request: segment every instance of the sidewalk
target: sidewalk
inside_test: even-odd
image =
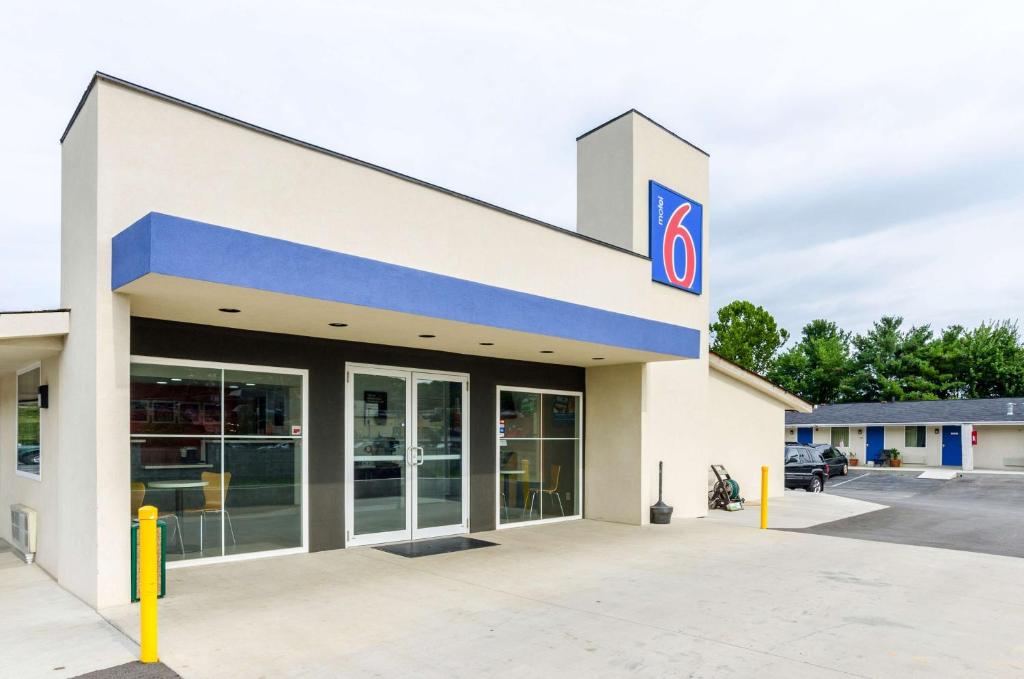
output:
[[[868,502],[852,498],[829,494],[826,487],[826,493],[811,493],[801,490],[786,490],[784,497],[769,497],[769,527],[775,529],[802,529],[883,509],[886,505]],[[744,510],[733,512],[712,509],[703,520],[712,522],[759,528],[760,524],[760,504],[746,503]]]
[[[131,662],[137,658],[138,647],[87,605],[62,588],[36,565],[27,565],[14,554],[6,544],[0,540],[0,676],[21,679],[74,677],[89,672]]]

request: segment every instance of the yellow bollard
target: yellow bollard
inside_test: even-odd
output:
[[[144,663],[158,663],[157,641],[158,623],[157,609],[158,579],[157,508],[150,506],[143,506],[138,510],[139,526],[138,534],[139,584],[140,614],[140,661]]]
[[[760,529],[767,529],[768,519],[768,466],[761,466],[761,508]]]

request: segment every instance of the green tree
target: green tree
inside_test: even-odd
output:
[[[903,318],[894,316],[884,316],[866,333],[853,338],[855,371],[851,381],[855,400],[872,401],[939,399],[939,372],[931,363],[933,334],[928,325],[913,327],[906,331],[902,330]]]
[[[718,310],[716,321],[709,326],[712,336],[712,350],[728,360],[764,376],[769,370],[778,352],[789,338],[789,332],[779,326],[773,316],[762,307],[755,305],[748,301],[736,300]]]
[[[850,354],[850,333],[840,329],[836,323],[822,319],[816,319],[803,327],[800,342],[779,356],[769,374],[769,378],[777,384],[812,403],[822,404],[846,400],[851,393],[850,376],[852,361]]]
[[[1017,324],[1007,320],[999,322],[983,323],[976,328],[964,334],[963,341],[962,379],[965,384],[964,396],[968,398],[982,398],[1006,396],[1016,396],[1024,394],[1024,352]]]

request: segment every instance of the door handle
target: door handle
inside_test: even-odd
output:
[[[412,466],[416,466],[417,462],[414,454],[417,449],[417,446],[411,446],[407,448],[407,455],[406,459],[407,465]]]
[[[423,447],[419,446],[415,446],[414,448],[417,452],[417,457],[415,465],[422,466],[425,461],[425,453]]]

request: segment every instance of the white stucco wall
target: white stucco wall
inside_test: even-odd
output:
[[[586,369],[585,457],[584,514],[585,518],[639,525],[642,520],[640,445],[642,439],[641,416],[643,381],[643,364],[628,364],[626,365],[594,367]]]
[[[712,442],[708,449],[709,464],[723,464],[740,485],[742,493],[747,500],[760,500],[761,465],[769,466],[769,496],[781,495],[784,491],[784,475],[783,446],[778,439],[778,432],[785,427],[785,410],[783,405],[765,394],[712,369],[709,384],[709,428]]]
[[[56,401],[54,397],[59,389],[57,361],[51,358],[40,361],[40,384],[49,385],[51,391],[50,408],[40,410],[40,447],[41,455],[40,474],[38,478],[17,474],[17,379],[16,372],[0,373],[0,508],[3,512],[4,519],[0,528],[0,537],[10,541],[11,535],[8,510],[11,504],[23,504],[37,511],[37,525],[38,537],[36,563],[56,578],[58,572],[60,552],[57,536],[58,516],[58,476],[60,450]]]
[[[1024,471],[1024,427],[1012,425],[975,425],[978,441],[977,445],[973,447],[975,469],[1006,469],[1020,471]]]
[[[98,229],[107,240],[152,210],[478,282],[700,329],[706,327],[706,300],[650,282],[651,262],[353,162],[334,157],[102,80],[96,86],[101,104],[101,218]],[[663,152],[650,163],[672,161]],[[691,169],[673,170],[669,173],[692,175]],[[651,172],[635,163],[636,172]],[[686,187],[690,193],[707,192]]]

